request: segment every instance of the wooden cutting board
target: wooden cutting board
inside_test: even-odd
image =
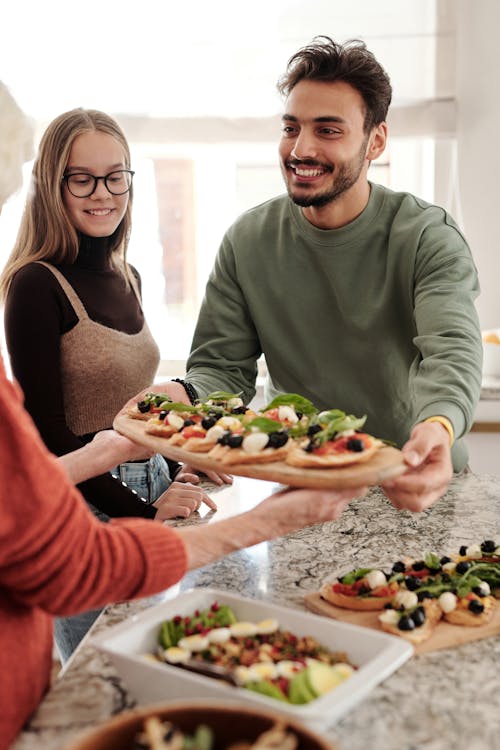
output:
[[[438,623],[429,639],[420,644],[414,646],[414,653],[419,654],[455,647],[467,643],[500,634],[500,603],[496,608],[491,621],[487,624],[475,627],[462,627],[442,621]],[[304,597],[305,606],[314,613],[342,621],[382,631],[378,621],[379,611],[355,611],[341,608],[331,604],[321,597],[320,592],[313,592]]]
[[[292,467],[281,461],[264,464],[225,465],[208,457],[205,453],[188,452],[177,446],[169,445],[166,439],[158,436],[150,435],[145,432],[146,422],[121,414],[115,418],[113,425],[116,431],[154,451],[173,460],[188,464],[202,471],[213,471],[271,481],[289,486],[318,489],[324,488],[339,489],[376,485],[400,475],[407,469],[399,449],[384,446],[369,460],[350,466],[327,469]]]

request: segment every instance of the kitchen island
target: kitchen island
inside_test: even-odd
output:
[[[62,750],[78,733],[136,705],[133,698],[109,662],[91,646],[92,635],[127,617],[191,587],[209,587],[232,590],[246,596],[304,609],[303,596],[318,589],[322,581],[335,570],[353,568],[370,563],[387,570],[392,562],[405,554],[420,558],[425,551],[456,552],[461,545],[500,538],[500,477],[468,474],[454,479],[445,497],[425,513],[415,514],[394,509],[380,490],[374,487],[366,497],[352,502],[339,521],[315,526],[271,542],[260,544],[187,575],[182,583],[155,597],[108,606],[88,634],[16,742],[12,750]],[[325,733],[340,750],[494,750],[500,747],[500,635],[457,647],[414,657]],[[216,513],[207,511],[196,519],[176,523],[210,523],[251,507],[278,488],[275,484],[236,477],[234,485],[213,495],[220,508]],[[15,679],[29,679],[29,675],[18,675]]]

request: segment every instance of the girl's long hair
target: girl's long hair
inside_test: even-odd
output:
[[[116,121],[102,111],[78,108],[62,114],[50,123],[41,140],[33,168],[31,182],[15,244],[0,277],[0,299],[5,301],[11,281],[18,270],[29,263],[42,260],[56,265],[75,263],[79,249],[79,236],[68,215],[62,196],[62,182],[73,142],[78,136],[91,131],[103,132],[115,138],[124,149],[126,168],[130,168],[130,151],[125,135]],[[126,252],[131,229],[132,193],[131,187],[127,207],[124,217],[112,237],[109,250],[111,263],[130,283],[130,273],[126,261]]]

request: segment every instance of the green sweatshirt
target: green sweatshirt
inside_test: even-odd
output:
[[[210,276],[194,336],[186,379],[196,387],[201,397],[216,389],[240,392],[247,403],[254,397],[258,357],[264,352],[269,375],[266,385],[266,400],[281,392],[295,392],[309,398],[321,409],[338,408],[358,416],[367,415],[365,430],[402,447],[415,424],[432,415],[444,415],[452,422],[456,438],[452,451],[455,472],[467,465],[467,450],[461,438],[470,428],[480,392],[482,361],[481,335],[474,302],[480,290],[476,270],[468,245],[454,221],[442,208],[430,205],[410,194],[394,192],[372,183],[370,199],[363,213],[347,226],[332,230],[318,229],[305,219],[302,212],[286,195],[278,197],[246,212],[227,230]]]

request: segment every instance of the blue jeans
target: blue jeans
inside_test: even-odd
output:
[[[111,470],[111,473],[148,502],[151,503],[158,499],[168,488],[172,482],[167,461],[160,454],[155,454],[149,461],[141,462],[131,462],[123,463]]]
[[[118,478],[149,503],[153,502],[170,487],[171,481],[168,464],[162,456],[155,454],[149,461],[124,463],[111,470],[112,474]],[[102,610],[98,609],[68,617],[56,618],[54,622],[54,636],[62,665],[66,662],[99,615]],[[109,521],[109,517],[97,509],[92,507],[93,514],[103,522]]]

